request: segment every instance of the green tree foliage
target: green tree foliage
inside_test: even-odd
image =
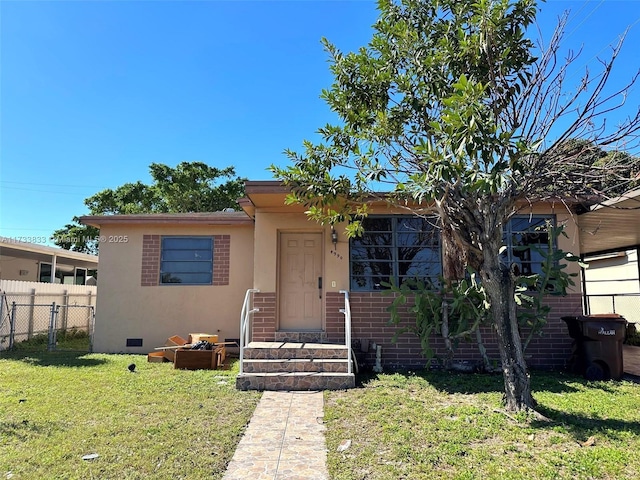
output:
[[[238,209],[237,199],[244,195],[244,179],[235,176],[234,167],[219,169],[200,162],[181,162],[175,167],[154,163],[150,164],[150,171],[153,182],[148,185],[141,182],[127,183],[115,189],[105,189],[86,199],[84,203],[88,207],[90,215],[107,215],[126,214],[212,212],[229,208]],[[97,254],[98,250],[97,238],[99,231],[95,227],[79,224],[79,217],[74,217],[73,222],[54,232],[52,237],[55,244],[66,249]]]
[[[469,267],[464,278],[454,280],[442,278],[437,285],[416,281],[406,282],[399,286],[390,284],[384,293],[393,295],[393,300],[387,310],[391,313],[390,324],[398,327],[394,340],[404,333],[411,332],[420,338],[424,356],[430,361],[436,356],[432,347],[433,335],[439,335],[444,341],[447,353],[446,357],[438,359],[444,368],[464,368],[454,363],[455,350],[461,341],[475,341],[484,362],[473,369],[489,371],[494,369],[492,361],[486,354],[480,330],[480,326],[487,326],[491,319],[489,298],[477,274]],[[567,265],[580,261],[577,257],[557,247],[559,236],[567,237],[564,225],[555,226],[550,220],[536,229],[548,239],[544,249],[534,245],[522,246],[515,249],[531,249],[542,259],[540,271],[529,275],[517,275],[515,279],[516,286],[514,295],[521,332],[526,334],[523,344],[524,351],[533,338],[541,333],[551,309],[544,299],[549,295],[563,297],[574,283],[577,273],[566,273]]]
[[[271,170],[293,190],[288,201],[307,204],[310,217],[322,222],[350,221],[347,233],[353,236],[361,230],[357,220],[367,213],[365,200],[374,195],[421,215],[435,210],[447,234],[446,243],[460,247],[464,262],[478,273],[488,301],[492,325],[497,334],[505,386],[505,407],[515,411],[535,407],[523,352],[515,301],[516,275],[500,258],[503,225],[526,203],[546,199],[585,199],[601,193],[603,171],[610,169],[620,175],[624,169],[638,171],[637,167],[610,162],[596,165],[587,154],[594,148],[605,148],[631,138],[640,127],[640,111],[611,129],[603,119],[623,102],[628,86],[612,93],[604,89],[621,44],[613,48],[611,59],[603,63],[603,71],[592,77],[588,71],[573,92],[567,91],[567,66],[576,58],[570,55],[565,64],[557,62],[566,16],[560,19],[558,29],[542,51],[526,34],[534,25],[538,7],[534,0],[379,0],[379,15],[370,44],[346,55],[325,39],[335,83],[321,94],[341,121],[319,128],[322,143],[304,142],[304,153],[286,152],[293,164],[283,169],[273,165]],[[572,151],[572,168],[565,168],[567,141],[584,140],[583,147]],[[385,197],[375,193],[387,189]]]

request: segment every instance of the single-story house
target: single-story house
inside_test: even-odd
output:
[[[414,276],[437,278],[442,268],[441,241],[433,222],[374,202],[362,237],[349,240],[340,226],[333,229],[308,220],[301,205],[285,205],[286,189],[277,181],[247,181],[245,198],[239,201],[242,212],[92,216],[81,217],[82,223],[99,227],[102,237],[114,240],[100,243],[100,283],[94,344],[95,351],[145,353],[165,344],[167,337],[195,332],[218,334],[221,340],[240,339],[241,312],[250,320],[244,341],[261,342],[287,342],[361,345],[364,361],[383,368],[424,366],[419,339],[411,334],[402,335],[395,344],[392,340],[396,328],[388,324],[390,298],[382,293],[382,283]],[[525,207],[506,227],[507,255],[523,273],[537,270],[535,249],[514,249],[516,243],[521,247],[546,244],[546,236],[532,231],[548,218],[564,226],[569,238],[559,237],[558,246],[569,253],[597,252],[599,232],[584,240],[580,216],[568,211],[563,202],[547,202]],[[542,368],[562,368],[570,354],[571,342],[561,316],[583,313],[583,289],[579,280],[566,297],[548,297],[552,310],[545,330],[531,342],[527,351],[529,365]],[[459,358],[473,361],[479,358],[475,344],[462,344],[459,350]],[[249,361],[266,362],[269,357],[257,355],[261,361],[247,351],[243,376],[260,369]],[[499,360],[494,334],[487,328],[484,336],[489,356]],[[444,345],[436,339],[436,354],[444,352]],[[578,264],[571,264],[572,273],[580,273]],[[289,358],[294,353],[281,351],[277,354]],[[342,353],[331,351],[328,356],[339,357]]]
[[[0,237],[0,280],[9,280],[64,284],[85,285],[91,271],[96,270],[98,265],[98,256],[27,242],[12,238]]]

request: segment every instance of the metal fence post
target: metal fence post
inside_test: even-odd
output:
[[[68,290],[64,290],[63,295],[63,312],[61,329],[65,331],[67,330],[68,322],[69,301],[69,297]]]
[[[16,305],[16,304],[15,300],[12,304],[10,322],[9,348],[10,351],[12,349],[14,345],[15,327]]]
[[[92,320],[94,317],[92,302],[92,293],[90,290],[88,293],[88,300],[87,304],[90,308],[89,309],[89,315],[87,315],[87,331],[89,334],[91,339],[92,337]],[[91,340],[90,343],[91,345]]]
[[[27,339],[31,339],[33,337],[34,329],[34,315],[36,300],[37,299],[36,294],[36,288],[31,289],[30,300],[29,315],[28,320],[28,330]]]
[[[90,305],[88,306],[89,312],[89,318],[90,316],[88,332],[89,334],[89,353],[93,353],[94,330],[95,328],[95,310],[94,306]]]
[[[56,319],[57,313],[56,302],[52,302],[51,313],[49,325],[48,346],[48,351],[52,351],[55,350],[56,336]]]

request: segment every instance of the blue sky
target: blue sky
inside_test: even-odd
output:
[[[202,161],[218,167],[235,166],[237,174],[255,180],[272,178],[266,168],[273,163],[285,165],[284,148],[300,150],[303,139],[314,139],[316,128],[337,119],[319,98],[321,89],[330,87],[332,79],[320,40],[324,36],[346,52],[368,43],[377,14],[374,1],[21,1],[1,0],[0,11],[0,236],[29,238],[37,243],[87,209],[82,200],[98,191],[138,180],[149,181],[148,165],[153,162],[174,165],[182,161]],[[577,80],[585,65],[597,71],[598,59],[626,28],[633,24],[612,82],[621,85],[640,67],[636,51],[640,43],[640,1],[554,1],[543,3],[538,22],[547,33],[563,10],[572,10],[564,46],[584,50],[572,74]],[[640,98],[638,85],[629,105],[636,109]]]

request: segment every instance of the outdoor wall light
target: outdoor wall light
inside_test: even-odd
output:
[[[337,246],[338,240],[338,235],[334,227],[332,225],[331,230],[331,240],[334,246],[334,250]]]

